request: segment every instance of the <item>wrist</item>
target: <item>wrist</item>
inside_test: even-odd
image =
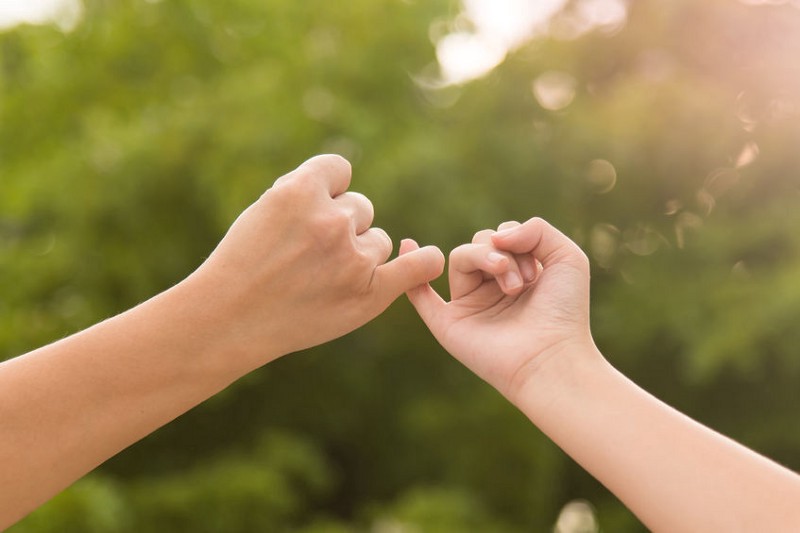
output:
[[[176,338],[180,340],[180,351],[195,364],[201,365],[214,375],[232,381],[282,355],[278,348],[269,343],[257,342],[248,332],[247,317],[242,320],[237,320],[237,302],[230,290],[220,290],[224,281],[212,279],[204,274],[196,273],[153,299],[153,303],[161,306]],[[259,339],[264,339],[263,332],[269,329],[270,324],[261,324]]]
[[[528,366],[524,374],[520,374],[511,388],[507,398],[530,418],[534,417],[537,413],[548,410],[562,397],[573,395],[582,388],[585,383],[596,375],[612,369],[589,336],[587,340],[564,343],[538,355]]]

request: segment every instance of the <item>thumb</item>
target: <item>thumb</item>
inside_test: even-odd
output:
[[[444,269],[445,259],[441,251],[436,246],[428,246],[421,248],[413,240],[407,239],[401,243],[399,256],[395,259],[376,268],[374,281],[378,296],[382,303],[387,306],[403,292],[413,292],[418,288],[428,287],[433,294],[437,294],[429,287],[428,282],[440,276]]]

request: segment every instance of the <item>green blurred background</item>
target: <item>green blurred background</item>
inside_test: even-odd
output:
[[[398,241],[407,235],[446,250],[505,220],[544,216],[578,241],[591,257],[593,272],[593,332],[600,347],[615,366],[668,403],[794,469],[800,468],[800,355],[800,9],[788,2],[663,0],[555,2],[552,17],[485,77],[457,84],[442,82],[437,61],[448,35],[476,35],[480,26],[455,0],[353,0],[346,2],[274,0],[87,0],[73,26],[21,25],[0,32],[0,359],[13,357],[128,308],[184,278],[207,256],[237,214],[277,178],[314,153],[338,151],[354,163],[353,189],[369,195],[376,208],[376,222]],[[114,458],[14,527],[12,532],[268,531],[400,533],[480,531],[638,532],[644,528],[613,496],[559,450],[498,394],[455,362],[434,342],[404,297],[374,322],[338,341],[282,359],[260,370]]]

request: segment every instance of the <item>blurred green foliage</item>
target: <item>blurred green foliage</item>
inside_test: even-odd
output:
[[[800,375],[800,208],[800,10],[788,5],[744,5],[731,0],[640,0],[630,3],[627,24],[616,32],[595,31],[570,40],[543,36],[522,47],[490,75],[465,86],[434,90],[415,82],[435,61],[428,28],[454,18],[459,7],[452,1],[353,0],[349,2],[87,0],[82,22],[67,34],[52,26],[23,26],[0,34],[0,358],[12,357],[94,323],[154,295],[191,272],[212,249],[236,215],[278,176],[316,152],[340,152],[354,163],[353,188],[368,195],[376,205],[377,223],[397,239],[407,235],[448,249],[505,220],[544,216],[573,236],[593,259],[593,331],[608,359],[636,381],[676,407],[795,469],[800,468],[800,425],[796,424]],[[126,451],[12,528],[15,533],[58,531],[261,531],[348,532],[548,531],[566,502],[579,498],[592,502],[603,531],[641,531],[641,527],[616,499],[563,454],[492,390],[453,361],[434,342],[403,298],[376,321],[340,340],[272,363]],[[575,101],[557,112],[539,106],[530,85],[548,70],[566,73],[575,80]]]

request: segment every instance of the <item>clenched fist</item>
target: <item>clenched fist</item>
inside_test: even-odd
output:
[[[223,345],[233,347],[256,367],[286,353],[316,345],[348,333],[378,315],[403,292],[439,276],[443,269],[444,257],[436,247],[426,247],[387,262],[392,250],[392,241],[383,229],[372,227],[374,213],[372,204],[364,195],[350,191],[351,166],[344,158],[333,155],[321,155],[308,160],[295,170],[283,176],[237,219],[212,255],[187,282],[198,286],[217,315]]]

